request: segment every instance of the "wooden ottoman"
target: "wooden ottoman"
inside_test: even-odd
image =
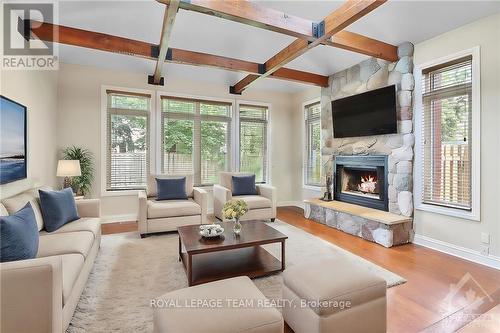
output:
[[[284,271],[283,276],[284,281],[283,292],[284,305],[283,314],[286,323],[297,333],[312,333],[316,332],[327,333],[339,332],[344,333],[378,333],[386,332],[386,281],[374,275],[369,271],[351,263],[346,259],[341,257],[333,259],[324,259],[292,267]]]
[[[212,282],[174,291],[166,294],[157,299],[153,302],[154,312],[154,333],[234,333],[238,332],[253,333],[283,333],[284,327],[283,317],[278,310],[270,306],[266,298],[247,276],[233,278]]]

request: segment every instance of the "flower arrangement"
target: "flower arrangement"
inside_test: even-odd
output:
[[[224,206],[222,211],[224,218],[228,219],[232,219],[239,220],[244,214],[248,212],[248,207],[245,201],[244,201],[240,199],[234,199],[227,201]]]

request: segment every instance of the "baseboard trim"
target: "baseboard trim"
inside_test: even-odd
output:
[[[478,251],[473,250],[435,239],[425,236],[416,234],[414,237],[413,243],[419,245],[464,259],[470,261],[493,268],[499,270],[500,270],[500,257],[492,255],[487,256],[483,255]]]
[[[280,201],[282,202],[278,202],[277,205],[278,207],[289,206],[293,206],[301,208],[304,208],[304,203],[300,201]]]
[[[137,221],[137,215],[135,214],[119,214],[117,215],[110,215],[102,216],[101,219],[101,223],[105,224],[106,223],[126,222]]]

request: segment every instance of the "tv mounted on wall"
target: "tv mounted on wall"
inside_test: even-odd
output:
[[[332,101],[332,113],[334,137],[340,138],[377,135],[397,133],[396,93],[396,88],[394,84],[386,87],[339,99]]]
[[[3,96],[0,96],[0,184],[5,184],[22,179],[27,178],[26,141],[27,119],[27,111],[26,107],[18,103]]]

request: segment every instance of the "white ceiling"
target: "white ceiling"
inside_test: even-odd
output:
[[[418,43],[478,19],[500,11],[500,1],[403,1],[391,0],[350,26],[349,30],[396,45],[404,41]],[[180,10],[172,32],[171,47],[203,52],[262,63],[293,41],[295,38],[198,13]],[[162,20],[165,6],[153,0],[146,1],[59,1],[59,23],[63,25],[110,34],[153,43],[159,43]],[[151,74],[154,68],[154,61],[71,46],[60,45],[60,59],[64,62]],[[290,63],[286,67],[328,75],[349,67],[363,60],[366,56],[326,46],[318,46]],[[200,80],[231,85],[243,78],[244,74],[208,68],[171,64],[165,64],[166,79],[177,78]],[[340,1],[259,1],[261,5],[312,20],[318,21],[343,3]],[[307,85],[274,79],[264,79],[251,86],[257,89],[265,89],[294,92],[307,88]]]

